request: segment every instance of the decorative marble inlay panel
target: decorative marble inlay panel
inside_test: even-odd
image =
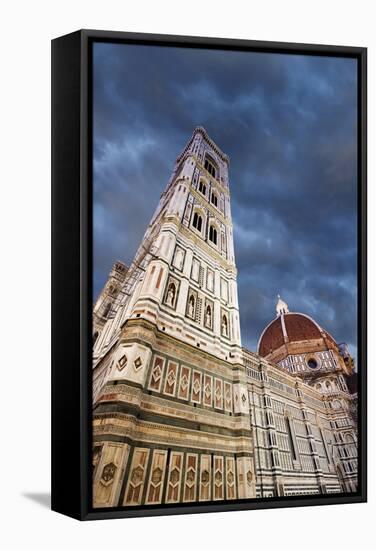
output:
[[[211,455],[201,455],[200,464],[199,490],[199,500],[202,501],[211,500]]]
[[[146,504],[160,504],[162,500],[162,494],[163,484],[165,473],[166,464],[167,456],[167,451],[163,450],[155,450],[153,454],[152,464],[151,466],[149,478],[148,491],[146,500]]]
[[[105,465],[102,471],[101,479],[100,480],[103,485],[108,485],[113,482],[117,468],[117,466],[112,462]]]
[[[124,354],[123,354],[118,361],[116,366],[119,371],[123,370],[127,364],[127,356]]]
[[[198,455],[186,453],[186,467],[185,471],[184,492],[184,501],[187,502],[196,500],[196,487],[197,469]]]
[[[172,361],[169,361],[166,373],[166,377],[164,387],[164,393],[168,395],[174,396],[175,394],[176,387],[177,383],[178,369],[178,364]]]
[[[182,473],[183,461],[184,453],[172,452],[170,458],[169,475],[168,473],[167,493],[166,502],[168,503],[179,502],[180,498],[180,492]]]
[[[223,409],[223,383],[221,379],[215,378],[214,397],[215,408],[222,409]]]
[[[214,500],[220,500],[224,498],[223,475],[224,474],[223,469],[223,457],[215,456],[214,457],[213,482],[213,496]]]
[[[159,392],[161,389],[163,375],[165,364],[165,359],[159,356],[155,356],[148,387],[150,389]]]
[[[200,403],[201,401],[201,393],[202,379],[202,375],[201,373],[197,371],[193,371],[192,383],[191,398],[192,402]]]
[[[230,457],[226,457],[226,499],[236,499],[235,474],[235,462],[234,458]]]
[[[137,371],[141,368],[143,364],[142,360],[140,356],[137,356],[133,363],[134,369]]]
[[[232,412],[232,387],[230,383],[226,382],[224,382],[224,409],[229,412]]]
[[[238,457],[236,460],[237,464],[238,486],[238,498],[251,498],[255,496],[255,477],[253,473],[254,469],[253,460],[249,457]],[[260,463],[261,467],[266,468],[272,467],[268,458],[269,454],[263,451],[260,456]]]
[[[127,486],[127,488],[124,505],[137,505],[141,503],[142,497],[149,454],[149,449],[135,447]]]
[[[191,370],[189,367],[182,365],[180,371],[180,376],[178,393],[178,397],[181,399],[188,400],[189,398],[189,390],[191,374]]]
[[[207,406],[212,406],[213,390],[213,381],[212,377],[208,375],[204,375],[203,399],[203,404]]]
[[[121,467],[128,453],[129,445],[116,443],[112,444],[104,444],[95,455],[95,469],[94,484],[95,506],[116,506],[118,496],[120,489],[120,483]]]

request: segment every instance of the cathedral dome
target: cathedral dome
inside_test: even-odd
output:
[[[299,351],[299,342],[302,348],[306,348],[307,344],[314,345],[316,349],[337,349],[338,347],[333,337],[326,331],[315,321],[307,315],[295,312],[290,312],[286,303],[279,297],[276,308],[277,316],[264,330],[261,335],[258,345],[258,354],[263,357],[269,356],[282,348],[294,346],[295,353]]]

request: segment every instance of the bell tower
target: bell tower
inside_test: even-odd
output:
[[[252,498],[256,494],[247,384],[241,344],[237,288],[237,274],[234,253],[228,169],[230,160],[211,139],[202,127],[198,127],[176,161],[173,172],[124,281],[111,318],[106,322],[94,351],[94,506],[119,506]]]
[[[183,153],[177,159],[172,179],[162,195],[160,206],[150,226],[150,234],[158,224],[158,235],[155,241],[155,254],[147,268],[144,281],[131,316],[135,316],[142,310],[142,315],[149,316],[158,315],[158,328],[225,360],[239,358],[240,342],[239,316],[228,181],[228,159],[210,139],[202,128],[197,128]]]

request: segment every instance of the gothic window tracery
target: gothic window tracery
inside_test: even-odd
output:
[[[193,227],[197,229],[200,233],[202,229],[202,216],[197,212],[194,213],[193,222]]]
[[[212,225],[211,224],[209,231],[209,240],[215,244],[216,246],[217,242],[217,232],[216,228]]]
[[[218,207],[218,197],[216,193],[212,191],[211,194],[211,203],[216,207]]]
[[[204,195],[206,195],[206,186],[204,182],[202,181],[204,180],[200,180],[199,185],[199,192],[200,192]]]
[[[208,155],[205,157],[204,166],[205,168],[213,178],[216,178],[217,172],[217,167],[215,162]]]

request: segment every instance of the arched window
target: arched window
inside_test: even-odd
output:
[[[218,205],[218,198],[216,194],[217,193],[212,192],[211,195],[211,203],[215,206],[217,207]]]
[[[107,318],[111,310],[112,306],[112,302],[110,302],[106,305],[103,315],[103,317]]]
[[[200,180],[199,185],[199,192],[200,192],[204,195],[206,195],[206,186],[202,180]]]
[[[209,240],[211,241],[215,244],[217,244],[217,230],[211,224],[209,231]]]
[[[98,330],[97,332],[96,330],[95,333],[93,335],[93,345],[95,344],[98,338],[99,334]]]
[[[193,227],[194,227],[199,231],[201,232],[202,226],[202,216],[197,212],[194,213],[193,222]]]
[[[209,173],[212,177],[216,178],[217,170],[216,164],[215,163],[210,157],[206,156],[205,159],[204,166],[205,168]]]

